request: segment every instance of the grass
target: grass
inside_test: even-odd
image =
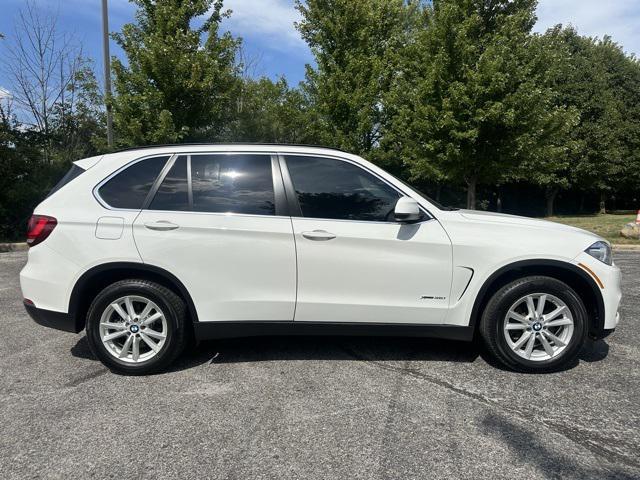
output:
[[[620,235],[620,231],[626,223],[635,222],[636,216],[627,214],[622,215],[614,214],[605,214],[603,215],[597,214],[595,215],[567,216],[559,216],[549,217],[546,219],[556,222],[581,228],[595,233],[605,238],[614,244],[629,244],[640,245],[640,240],[630,239],[625,238]]]

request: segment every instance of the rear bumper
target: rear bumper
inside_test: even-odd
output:
[[[23,298],[30,299],[39,308],[56,312],[63,312],[68,311],[69,303],[70,287],[74,285],[79,268],[76,264],[71,262],[43,243],[29,249],[27,263],[20,272],[20,282]]]
[[[78,333],[82,328],[70,314],[37,308],[31,304],[25,302],[24,305],[27,312],[35,322],[43,326],[60,330],[73,333]]]

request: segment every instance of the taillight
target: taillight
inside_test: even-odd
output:
[[[31,247],[40,243],[48,237],[57,224],[57,220],[53,217],[41,215],[32,215],[28,223],[27,236],[27,244]]]

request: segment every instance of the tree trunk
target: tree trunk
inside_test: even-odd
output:
[[[476,210],[476,192],[477,178],[473,177],[467,180],[467,209]]]
[[[547,202],[546,213],[547,217],[550,217],[554,215],[554,203],[559,190],[557,187],[547,187],[546,194],[546,204]]]
[[[606,197],[605,192],[600,192],[600,196],[599,211],[600,214],[606,214]]]
[[[583,192],[580,197],[579,209],[579,213],[581,214],[584,213],[585,194]]]
[[[502,190],[498,189],[496,201],[496,209],[498,213],[501,213],[502,211],[502,200],[501,191]]]

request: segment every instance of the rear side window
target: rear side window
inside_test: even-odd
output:
[[[187,174],[187,156],[179,156],[169,170],[157,191],[149,207],[153,210],[180,211],[189,210]]]
[[[76,178],[85,171],[85,170],[78,166],[74,164],[71,167],[58,183],[54,186],[48,194],[47,197],[59,190],[67,184]]]
[[[98,192],[101,198],[110,206],[115,208],[132,209],[141,209],[144,201],[152,186],[169,157],[166,156],[148,158],[137,162],[114,176],[99,188]]]
[[[191,155],[192,190],[193,194],[193,210],[200,212],[224,212],[244,214],[267,215],[275,215],[275,198],[271,165],[271,159],[269,155],[244,154],[222,155]]]
[[[389,222],[394,222],[393,212],[396,204],[401,195],[393,188],[375,176],[360,167],[344,161],[326,158],[306,156],[286,156],[286,162],[294,187],[304,217],[330,219]]]

